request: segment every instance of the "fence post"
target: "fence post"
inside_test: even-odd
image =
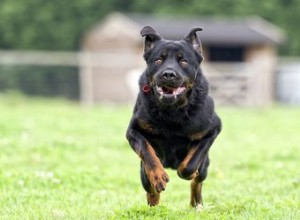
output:
[[[81,52],[79,55],[79,61],[80,65],[79,72],[79,77],[80,97],[81,103],[85,106],[92,106],[94,103],[94,98],[93,71],[92,54],[88,52]]]

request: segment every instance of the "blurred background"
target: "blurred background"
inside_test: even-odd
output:
[[[218,105],[241,106],[269,106],[276,102],[292,105],[300,105],[300,43],[299,38],[300,0],[228,0],[218,1],[204,0],[200,1],[194,0],[162,0],[156,3],[144,0],[53,0],[49,1],[35,0],[12,1],[8,0],[0,0],[0,93],[18,92],[29,96],[60,97],[77,101],[87,105],[102,103],[129,103],[134,100],[137,92],[137,79],[145,67],[142,57],[143,40],[139,33],[140,29],[146,25],[153,26],[165,39],[181,39],[192,27],[201,27],[205,30],[198,34],[202,42],[205,55],[205,61],[202,67],[210,83],[210,91]]]

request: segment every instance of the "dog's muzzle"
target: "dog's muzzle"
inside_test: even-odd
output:
[[[175,88],[163,86],[162,87],[156,86],[156,90],[160,96],[159,98],[160,100],[174,98],[176,100],[178,96],[184,93],[186,89],[186,86],[182,85],[182,86]]]

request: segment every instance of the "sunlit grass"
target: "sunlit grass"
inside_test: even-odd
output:
[[[59,100],[30,99],[19,96],[0,96],[0,193],[0,219],[199,219],[300,219],[300,173],[299,169],[300,153],[299,143],[300,119],[300,109],[296,108],[277,107],[266,109],[249,109],[219,108],[218,112],[223,121],[223,131],[210,151],[211,163],[208,177],[204,184],[203,197],[205,204],[203,210],[200,214],[189,208],[189,182],[179,178],[174,171],[168,170],[171,180],[161,198],[161,205],[152,209],[146,206],[145,194],[139,181],[139,159],[129,146],[125,138],[125,133],[133,106],[100,106],[90,109],[84,109],[76,103]]]

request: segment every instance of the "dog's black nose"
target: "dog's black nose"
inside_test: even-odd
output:
[[[162,75],[165,80],[174,80],[177,76],[175,72],[171,70],[167,70],[163,72]]]

